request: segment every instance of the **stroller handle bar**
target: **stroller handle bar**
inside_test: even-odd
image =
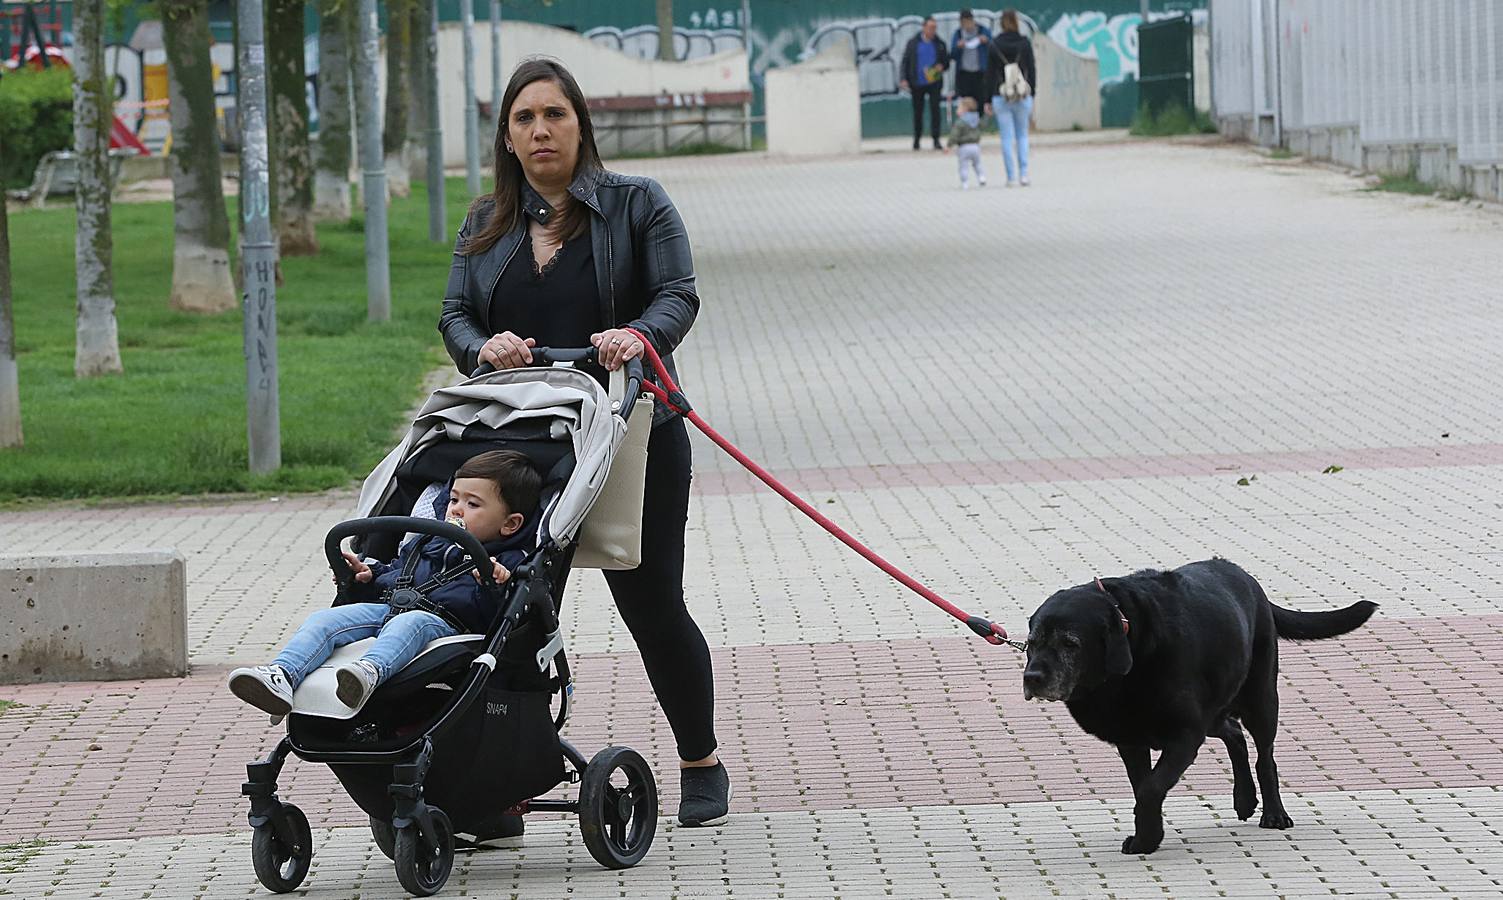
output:
[[[482,544],[474,535],[462,528],[440,520],[403,516],[384,516],[352,519],[335,525],[328,533],[325,543],[326,557],[340,587],[346,587],[354,579],[354,573],[343,559],[342,542],[347,537],[375,532],[416,533],[444,538],[458,544],[476,563],[482,584],[495,591],[501,587],[494,581],[492,567],[481,563],[490,559]]]
[[[558,363],[597,363],[597,351],[595,347],[567,348],[532,347],[530,351],[532,359],[531,366],[549,366]],[[626,388],[616,410],[623,418],[628,417],[636,405],[632,400],[641,394],[645,377],[642,359],[636,356],[625,364]],[[481,363],[471,374],[472,379],[496,371],[495,367],[487,363]]]

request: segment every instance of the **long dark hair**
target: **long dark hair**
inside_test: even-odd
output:
[[[489,250],[502,237],[517,227],[522,218],[520,200],[525,174],[518,156],[506,150],[506,137],[511,110],[519,93],[532,83],[547,80],[556,83],[570,103],[579,122],[580,144],[575,172],[603,169],[586,100],[574,77],[560,62],[549,58],[534,57],[523,60],[512,74],[497,112],[497,127],[493,151],[495,178],[493,193],[477,198],[471,205],[472,213],[489,198],[493,204],[492,214],[478,233],[472,234],[461,249],[462,254],[471,255]],[[584,205],[571,196],[549,225],[554,234],[566,239],[580,235],[588,226],[588,214]]]

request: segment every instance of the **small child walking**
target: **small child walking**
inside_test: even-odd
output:
[[[985,187],[987,181],[982,165],[980,148],[981,132],[980,117],[975,99],[971,97],[961,97],[958,102],[958,113],[952,125],[949,137],[950,145],[956,148],[961,188],[969,189],[967,165],[974,169],[979,186]]]
[[[392,565],[369,565],[348,552],[344,554],[355,581],[374,602],[354,602],[313,612],[270,665],[237,668],[229,674],[228,687],[237,697],[278,719],[291,711],[293,694],[301,682],[328,659],[336,648],[369,637],[377,638],[362,657],[338,668],[336,698],[358,710],[376,687],[409,663],[430,640],[467,632],[484,633],[496,611],[494,602],[481,586],[474,562],[455,542],[427,535],[408,540]],[[493,580],[500,584],[510,578],[510,569],[525,559],[523,524],[538,506],[542,479],[525,455],[514,451],[488,451],[460,465],[450,485],[444,517],[474,535],[490,555]],[[416,608],[389,603],[393,589],[413,584],[419,601]]]

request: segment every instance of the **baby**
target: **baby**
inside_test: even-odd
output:
[[[967,165],[974,167],[979,186],[986,186],[986,178],[982,166],[980,148],[981,133],[980,118],[974,98],[962,96],[958,101],[958,113],[953,123],[949,137],[950,145],[956,148],[962,190],[969,188]]]
[[[496,611],[495,601],[481,585],[475,564],[457,543],[429,535],[419,535],[404,543],[394,563],[370,565],[346,551],[344,557],[354,574],[355,590],[381,597],[381,602],[354,602],[312,613],[270,665],[237,668],[229,674],[228,687],[237,697],[278,719],[291,711],[293,694],[303,680],[327,660],[336,648],[374,635],[375,641],[360,658],[338,668],[336,697],[344,704],[358,710],[377,686],[408,664],[429,641],[456,634],[487,632]],[[459,467],[450,487],[445,518],[480,539],[492,561],[492,578],[499,584],[509,579],[510,569],[525,559],[523,524],[539,503],[541,477],[524,454],[505,450],[480,453]]]

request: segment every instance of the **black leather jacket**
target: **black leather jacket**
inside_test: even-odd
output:
[[[601,306],[601,322],[637,329],[654,345],[675,383],[679,380],[671,354],[690,329],[700,307],[688,238],[682,220],[663,188],[654,179],[600,170],[578,174],[568,191],[591,209],[590,232]],[[491,210],[488,197],[473,208],[460,230],[438,326],[450,355],[461,372],[468,376],[477,366],[478,351],[493,334],[488,325],[491,302],[504,268],[513,261],[522,242],[524,222],[483,253],[465,257],[457,247],[486,220]],[[554,210],[524,181],[522,197],[526,217],[545,224]],[[654,426],[673,416],[660,403],[654,410]]]

